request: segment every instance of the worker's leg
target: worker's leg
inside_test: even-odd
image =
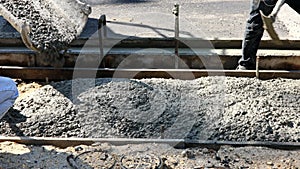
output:
[[[286,0],[286,3],[292,8],[299,14],[300,14],[300,0]]]
[[[12,79],[4,77],[0,77],[0,119],[2,118],[13,105],[15,101],[18,96],[18,91],[15,83]]]
[[[260,42],[263,35],[264,30],[263,27],[263,22],[259,11],[262,10],[265,15],[269,15],[274,7],[276,3],[276,0],[263,0],[265,1],[260,1],[259,5],[254,5],[256,4],[252,3],[250,12],[250,16],[246,24],[246,29],[242,45],[242,56],[240,60],[239,61],[239,65],[243,66],[248,69],[253,69],[255,68],[256,56],[259,45]]]

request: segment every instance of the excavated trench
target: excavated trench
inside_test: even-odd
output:
[[[112,138],[182,138],[194,140],[260,141],[289,142],[299,142],[300,123],[298,119],[300,96],[300,80],[278,79],[263,81],[252,78],[208,77],[189,81],[165,79],[144,79],[140,80],[110,79],[81,80],[79,87],[76,81],[66,81],[51,83],[27,95],[21,97],[16,101],[15,105],[0,122],[0,134],[6,136],[70,137],[93,138],[101,137]],[[217,152],[206,149],[199,149],[186,150],[176,155],[164,157],[164,162],[167,168],[186,168],[190,167],[197,168],[196,164],[191,164],[191,159],[195,158],[199,162],[198,166],[202,165],[213,167],[221,162],[222,166],[231,167],[252,165],[255,161],[263,161],[269,166],[287,166],[291,167],[290,163],[297,160],[298,152],[288,152],[284,154],[275,150],[271,153],[263,148],[246,148],[236,149],[223,147]],[[5,0],[0,0],[1,4],[5,7],[16,17],[31,25],[30,37],[34,46],[44,53],[58,53],[66,48],[76,37],[77,29],[64,26],[67,21],[61,18],[61,24],[53,24],[52,17],[40,19],[40,10],[31,1],[23,0],[19,1]],[[68,168],[65,159],[68,154],[58,150],[52,150],[46,153],[44,148],[29,146],[32,152],[36,152],[34,148],[43,152],[35,153],[36,159],[32,154],[15,155],[1,152],[0,167],[13,166],[19,165],[14,159],[19,159],[20,165],[25,166],[24,161],[34,167],[49,168],[52,159],[61,159],[62,168]],[[45,63],[54,62],[61,59],[57,54],[56,58],[50,57],[45,59]],[[11,143],[3,143],[1,150],[14,145]],[[286,158],[290,160],[278,161],[272,155]],[[122,152],[129,152],[134,146],[128,145]],[[155,146],[158,152],[169,148]],[[39,159],[42,155],[46,156],[43,160]],[[154,151],[155,147],[148,148]],[[265,159],[268,152],[269,158]],[[55,14],[48,10],[49,14]],[[199,160],[200,156],[203,160]]]

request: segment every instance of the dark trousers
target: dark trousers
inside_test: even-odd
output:
[[[239,65],[245,66],[249,69],[253,69],[255,68],[257,49],[258,51],[259,44],[263,35],[264,30],[263,27],[263,22],[261,18],[260,11],[259,13],[260,10],[267,16],[271,13],[276,4],[277,0],[261,0],[259,5],[257,7],[253,4],[251,5],[250,16],[247,21],[246,25],[246,29],[242,45],[242,56],[240,60],[239,61]],[[300,14],[300,0],[286,0],[285,4],[286,3],[298,13]]]

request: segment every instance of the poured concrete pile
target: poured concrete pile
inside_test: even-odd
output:
[[[252,78],[207,77],[190,81],[163,79],[128,80],[122,79],[104,79],[77,81],[64,81],[47,85],[25,97],[23,97],[16,102],[15,106],[0,124],[1,128],[0,134],[12,136],[18,135],[29,136],[66,137],[113,137],[156,138],[162,137],[167,138],[179,138],[242,141],[263,141],[300,142],[300,121],[298,117],[300,97],[300,80],[279,79],[262,81]]]

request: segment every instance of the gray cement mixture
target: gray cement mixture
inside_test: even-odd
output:
[[[300,97],[300,81],[288,79],[258,80],[254,78],[206,77],[193,80],[151,79],[134,80],[122,79],[95,79],[93,87],[87,87],[91,81],[87,79],[81,80],[78,88],[74,88],[76,81],[64,81],[49,84],[17,100],[15,105],[0,123],[0,134],[8,136],[34,136],[57,137],[87,137],[94,138],[98,137],[115,138],[182,138],[196,140],[260,141],[289,142],[299,142],[300,122],[298,117]]]

